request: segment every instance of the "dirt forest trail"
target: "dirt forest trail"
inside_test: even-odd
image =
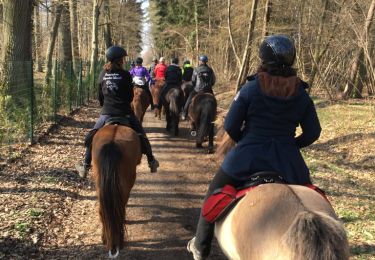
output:
[[[95,103],[79,110],[72,118],[64,119],[60,126],[38,144],[32,147],[28,153],[13,166],[6,170],[0,177],[5,184],[4,192],[1,196],[5,203],[14,201],[18,206],[14,204],[4,211],[3,217],[18,214],[13,224],[22,223],[29,223],[33,230],[24,231],[31,234],[34,244],[26,245],[5,239],[5,250],[2,256],[62,259],[90,259],[107,258],[107,253],[101,243],[101,224],[98,217],[95,190],[90,174],[88,180],[80,180],[74,170],[74,163],[82,160],[84,151],[83,142],[84,135],[93,124],[100,111]],[[182,130],[179,138],[172,137],[164,131],[165,123],[154,118],[149,110],[146,115],[144,125],[155,154],[161,165],[157,173],[151,175],[144,156],[139,167],[136,183],[132,191],[127,210],[127,248],[122,250],[120,259],[181,259],[191,259],[185,248],[187,242],[194,234],[202,199],[216,168],[213,155],[209,155],[195,149],[193,140],[189,136],[188,123],[181,123]],[[39,220],[32,219],[28,221],[28,212],[22,208],[35,208],[43,212]],[[211,259],[225,259],[215,244]],[[26,194],[32,197],[31,205],[20,202]],[[14,178],[6,180],[5,176],[12,171]]]

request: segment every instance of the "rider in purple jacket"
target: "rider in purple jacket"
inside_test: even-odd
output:
[[[130,70],[130,73],[133,79],[134,86],[142,88],[146,93],[148,96],[150,100],[151,105],[151,109],[155,108],[154,107],[152,96],[149,88],[149,84],[148,84],[151,79],[151,78],[148,71],[145,67],[142,66],[143,60],[140,56],[136,60],[136,66]]]

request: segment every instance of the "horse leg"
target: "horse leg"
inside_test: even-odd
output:
[[[166,131],[168,131],[168,133],[171,129],[171,118],[170,113],[168,109],[166,109],[166,122],[167,120]]]
[[[212,123],[210,124],[209,135],[208,151],[209,154],[212,154],[214,151],[214,145],[213,141],[214,137],[214,124]]]

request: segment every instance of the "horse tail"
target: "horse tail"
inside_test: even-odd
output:
[[[98,160],[100,181],[99,190],[100,215],[103,225],[103,239],[106,243],[108,250],[118,250],[123,248],[125,213],[125,204],[121,195],[123,192],[121,188],[121,182],[119,174],[119,167],[122,156],[122,152],[119,146],[113,141],[103,145],[100,151]]]
[[[180,96],[180,92],[176,89],[174,89],[172,93],[171,93],[169,105],[169,109],[172,114],[177,116],[178,118],[180,111],[180,106],[179,102]]]
[[[200,110],[199,125],[197,135],[197,143],[202,143],[204,138],[204,137],[208,135],[208,132],[214,121],[216,117],[217,104],[215,99],[216,98],[212,97],[203,99],[201,105]]]
[[[291,259],[295,260],[299,259],[312,260],[318,259],[323,260],[344,260],[349,259],[348,243],[345,231],[341,223],[337,220],[323,213],[306,211],[303,211],[298,214],[283,238],[284,245],[291,251]]]

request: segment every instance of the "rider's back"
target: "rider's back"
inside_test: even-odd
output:
[[[298,184],[310,183],[309,172],[299,152],[299,148],[309,145],[319,138],[321,128],[312,101],[305,89],[305,84],[295,76],[286,78],[260,74],[243,87],[233,103],[231,109],[226,118],[224,128],[228,133],[238,144],[236,148],[229,152],[222,165],[225,172],[237,178],[244,178],[255,172],[265,170],[279,172],[289,183]],[[295,138],[296,127],[302,125],[303,134]],[[272,90],[275,83],[282,91],[277,93]],[[244,126],[240,127],[243,120]]]
[[[103,107],[102,108],[101,114],[106,115],[126,115],[132,113],[131,104],[133,97],[133,91],[132,78],[129,72],[124,70],[115,70],[109,71],[103,70],[100,75],[99,80],[99,99],[100,103]]]

